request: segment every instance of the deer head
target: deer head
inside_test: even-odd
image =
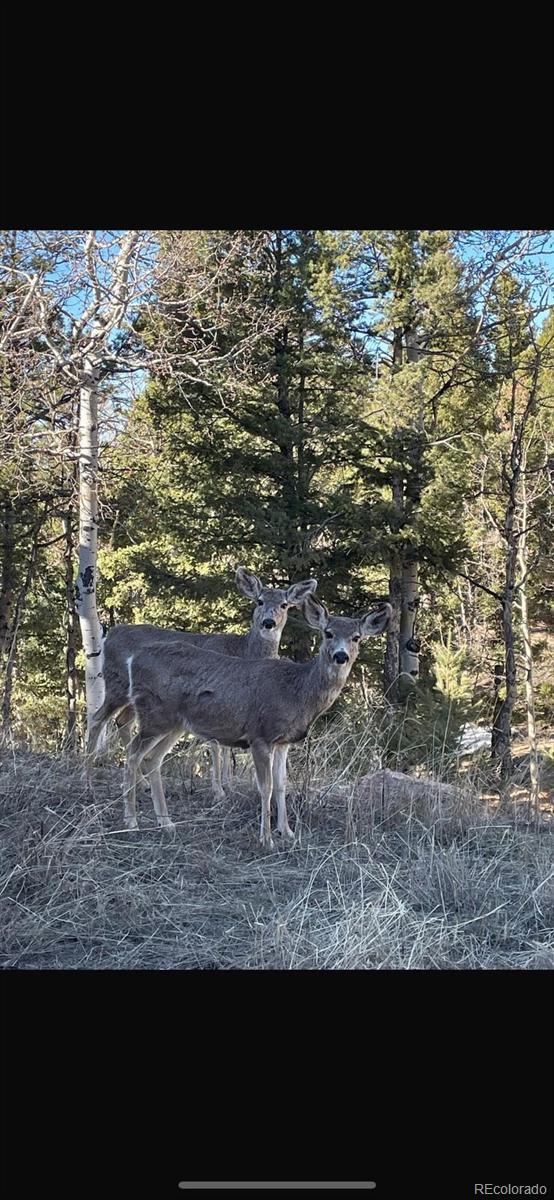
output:
[[[286,623],[288,611],[291,607],[301,607],[303,603],[317,588],[317,579],[311,579],[295,583],[287,588],[265,587],[257,576],[249,572],[243,567],[238,567],[235,576],[237,587],[241,592],[255,603],[252,620],[252,625],[261,636],[270,640],[279,639]]]
[[[304,602],[303,607],[304,616],[310,626],[319,631],[322,636],[320,655],[331,672],[344,672],[348,674],[359,653],[361,641],[370,636],[377,636],[385,630],[392,613],[391,605],[385,602],[381,603],[372,610],[359,618],[355,619],[331,616],[325,605],[310,595]]]

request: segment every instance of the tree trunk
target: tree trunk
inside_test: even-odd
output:
[[[493,731],[493,757],[499,762],[501,779],[507,781],[511,776],[513,768],[511,753],[511,721],[516,698],[516,669],[514,623],[513,616],[516,565],[516,536],[514,526],[515,500],[517,480],[512,478],[505,522],[505,534],[507,545],[502,617],[502,624],[505,659],[506,696],[500,706]]]
[[[408,553],[402,561],[395,552],[391,557],[389,587],[393,616],[388,626],[383,679],[385,691],[392,702],[398,701],[401,696],[412,690],[419,676],[419,660],[418,645],[414,637],[414,629],[419,598],[418,593],[418,563],[414,553]],[[402,366],[404,359],[408,363],[418,363],[420,352],[415,330],[397,327],[393,331],[392,374],[396,375]],[[398,468],[392,474],[392,500],[398,516],[398,529],[404,525],[406,516],[406,501],[405,472]],[[398,280],[397,299],[401,293],[402,280]],[[418,419],[418,428],[423,429],[421,413]]]
[[[534,693],[532,648],[529,625],[527,582],[528,569],[527,554],[527,530],[528,512],[525,467],[526,469],[526,450],[522,456],[521,487],[521,515],[518,548],[518,563],[520,575],[519,589],[521,618],[521,630],[523,647],[524,672],[529,752],[530,776],[530,805],[538,815],[539,803],[540,774],[536,730]]]
[[[524,438],[527,424],[534,413],[537,401],[537,388],[539,373],[540,357],[537,353],[530,382],[526,388],[527,398],[523,409],[518,415],[517,406],[521,385],[514,370],[511,371],[511,395],[509,399],[510,410],[511,444],[509,457],[503,457],[502,470],[503,489],[507,497],[503,534],[506,545],[505,585],[503,599],[503,632],[505,651],[506,696],[498,715],[493,736],[493,755],[500,763],[501,779],[508,780],[512,773],[512,762],[510,748],[511,720],[516,698],[516,670],[513,611],[516,586],[515,578],[518,553],[518,533],[516,529],[516,517],[518,502],[518,490],[526,456]]]
[[[506,781],[511,777],[513,768],[511,752],[511,720],[516,698],[516,671],[513,618],[513,589],[505,600],[503,610],[503,634],[505,649],[505,661],[506,695],[501,705],[496,724],[496,757],[500,764],[501,779]]]
[[[389,589],[389,601],[392,607],[392,614],[387,629],[386,644],[383,673],[383,688],[384,694],[389,703],[394,704],[398,698],[398,691],[400,632],[402,600],[402,571],[400,559],[393,557],[390,566]]]
[[[402,602],[400,626],[400,641],[399,645],[400,659],[400,691],[406,691],[411,689],[419,677],[419,645],[414,636],[415,623],[419,601],[418,594],[418,564],[416,560],[412,560],[403,562],[402,571]]]
[[[77,644],[76,615],[73,579],[73,547],[72,511],[70,508],[63,518],[63,526],[65,537],[65,549],[64,553],[65,567],[66,605],[67,634],[66,641],[66,691],[67,707],[66,730],[66,745],[71,752],[76,750],[76,722],[77,688],[78,682],[75,661]]]
[[[306,508],[308,497],[308,486],[304,454],[306,387],[306,372],[303,364],[304,332],[302,325],[300,325],[298,337],[298,346],[300,363],[299,368],[298,399],[297,450],[297,471],[296,502],[298,510],[298,532],[296,553],[298,577],[304,578],[312,574],[312,565],[306,519]],[[313,637],[305,622],[299,622],[293,625],[291,656],[296,662],[308,662],[312,656],[312,647]]]
[[[12,503],[8,499],[4,506],[2,518],[2,579],[0,595],[0,655],[7,649],[10,637],[15,589],[15,566],[14,562],[15,542],[15,513]]]
[[[400,633],[402,602],[402,561],[396,552],[390,556],[389,573],[389,600],[393,610],[386,634],[386,643],[383,672],[383,688],[385,696],[391,704],[396,704],[399,698],[398,687],[400,668]],[[404,511],[404,496],[403,477],[400,469],[395,469],[392,475],[392,499],[396,514],[396,524],[399,530],[402,526]]]
[[[98,380],[96,364],[89,358],[85,365],[85,375],[80,392],[79,425],[79,555],[78,576],[75,588],[75,604],[80,623],[82,641],[86,660],[85,684],[88,732],[93,715],[103,702],[104,692],[102,661],[102,631],[96,609],[98,517]]]
[[[492,726],[491,733],[491,759],[495,760],[497,752],[497,723],[503,701],[500,696],[500,688],[501,690],[504,674],[504,667],[502,663],[497,663],[494,667],[493,696]]]
[[[405,693],[413,688],[419,677],[419,645],[414,636],[415,624],[419,599],[419,564],[415,552],[404,559],[402,571],[402,610],[400,632],[400,690]],[[415,478],[415,483],[411,487],[411,498],[417,506],[420,499],[420,460],[422,442],[414,440],[414,454],[411,460],[412,474]],[[406,349],[406,360],[408,364],[417,364],[420,357],[420,349],[414,329],[407,328],[405,333]],[[417,420],[417,429],[423,433],[423,413],[420,409]]]
[[[11,707],[18,636],[21,619],[24,612],[28,594],[33,581],[38,553],[38,539],[46,515],[35,526],[25,579],[18,593],[14,611],[13,622],[9,637],[1,710],[1,738],[3,742],[9,738],[11,731]]]
[[[304,448],[301,440],[297,452],[297,462],[295,467],[294,442],[290,387],[291,378],[291,354],[289,340],[289,329],[287,325],[276,333],[274,344],[276,401],[281,423],[281,431],[278,442],[282,463],[282,490],[283,506],[287,515],[288,527],[286,542],[287,567],[291,581],[304,574],[305,539],[306,529],[302,525],[305,477]],[[312,653],[312,636],[304,624],[293,617],[288,626],[287,652],[294,661],[309,661]],[[276,264],[273,285],[274,303],[277,308],[282,298],[284,266],[284,240],[282,231],[276,231]],[[301,369],[299,407],[299,426],[296,432],[303,434],[305,392],[305,377]],[[303,346],[303,329],[299,329],[299,351],[301,357]]]

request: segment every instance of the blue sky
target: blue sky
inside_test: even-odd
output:
[[[546,277],[550,275],[550,280],[554,280],[554,233],[550,232],[545,235],[545,250],[540,255],[527,260],[527,266],[532,262],[539,272],[544,271],[544,280],[537,282],[531,293],[532,302],[538,304],[540,294],[547,282]],[[99,242],[104,243],[102,258],[104,269],[100,268],[100,273],[106,281],[110,275],[112,258],[118,249],[120,237],[126,231],[117,230],[113,231],[98,231]],[[71,291],[70,285],[64,298],[63,308],[69,318],[76,319],[90,298],[90,291],[86,289]],[[144,386],[147,377],[144,371],[138,371],[131,377],[122,376],[115,381],[114,391],[123,397],[131,399],[133,393]],[[56,266],[50,277],[53,284],[70,283],[70,269],[61,260]],[[469,239],[459,247],[462,260],[469,264],[473,256],[469,242],[472,232],[479,236],[490,231],[470,230],[466,232]],[[494,234],[510,233],[512,231],[491,231],[491,239]],[[513,231],[513,241],[517,239],[520,231]],[[55,234],[61,231],[44,231],[46,238],[50,232]],[[543,313],[539,321],[546,319],[547,313]],[[549,298],[551,304],[554,297],[551,290]],[[33,231],[29,231],[32,237]]]

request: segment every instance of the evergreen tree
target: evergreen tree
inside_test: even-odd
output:
[[[170,496],[164,526],[174,541],[184,541],[192,561],[219,564],[210,582],[215,596],[227,585],[220,578],[220,564],[245,560],[263,577],[279,584],[316,574],[333,604],[334,594],[346,592],[345,558],[334,523],[341,520],[341,490],[354,466],[352,427],[356,426],[363,399],[358,386],[359,366],[349,349],[342,322],[333,311],[325,313],[320,302],[324,276],[329,277],[328,251],[321,247],[315,232],[279,231],[251,237],[253,249],[247,259],[254,275],[244,271],[244,260],[226,274],[224,288],[214,283],[202,293],[201,312],[186,304],[182,316],[183,353],[192,323],[196,339],[203,328],[219,340],[228,365],[199,380],[160,380],[147,388],[148,411],[160,437]],[[249,362],[238,367],[233,353],[243,334],[240,320],[269,330],[257,340]],[[290,620],[288,650],[301,659],[309,654],[312,637],[300,621]],[[214,234],[208,242],[200,236],[196,254],[222,256],[226,243],[233,246],[233,234]],[[236,307],[239,298],[239,320],[231,324],[226,318],[225,306]],[[173,506],[170,495],[180,497]]]

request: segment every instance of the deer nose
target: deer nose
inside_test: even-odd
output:
[[[349,655],[344,651],[339,651],[334,654],[334,661],[339,664],[343,664],[349,661]]]
[[[264,628],[269,629],[273,628],[276,624],[275,620],[274,620],[270,618],[265,618],[262,623]]]

